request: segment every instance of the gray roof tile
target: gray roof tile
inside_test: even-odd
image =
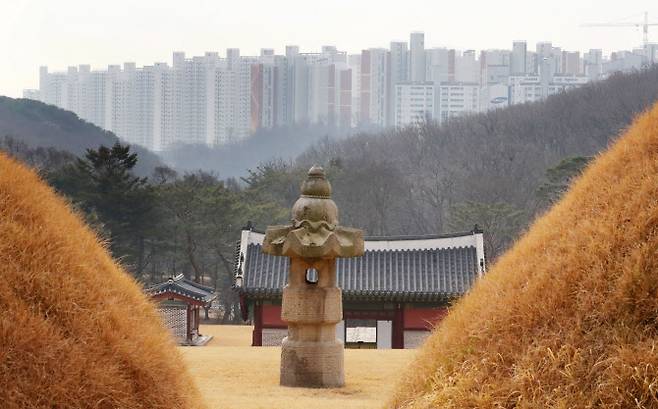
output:
[[[215,297],[213,288],[202,285],[186,278],[181,274],[164,282],[153,285],[146,289],[146,293],[153,296],[165,293],[171,293],[178,294],[203,302],[210,302]]]
[[[396,300],[406,299],[433,300],[454,298],[466,292],[475,281],[479,274],[479,270],[476,247],[470,246],[434,249],[406,250],[366,250],[363,256],[337,259],[337,282],[343,293],[345,298],[359,299],[364,297]],[[286,283],[289,261],[287,257],[274,256],[262,253],[260,244],[249,243],[245,252],[244,263],[236,264],[236,275],[242,276],[242,284],[236,289],[250,297],[263,298],[280,297],[282,289]],[[239,257],[235,260],[240,263]]]

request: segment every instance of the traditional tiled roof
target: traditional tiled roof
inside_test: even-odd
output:
[[[155,296],[167,293],[176,294],[204,303],[210,303],[215,297],[213,288],[202,285],[186,278],[181,274],[180,274],[164,282],[156,284],[146,289],[146,293],[152,296]]]
[[[337,282],[343,293],[344,299],[351,300],[430,301],[448,300],[464,294],[484,270],[484,256],[482,246],[482,233],[478,231],[457,234],[426,236],[373,237],[365,239],[365,253],[361,257],[336,259]],[[289,258],[264,254],[261,250],[262,234],[254,231],[243,231],[243,236],[236,250],[235,289],[249,298],[266,299],[280,298],[286,281],[289,265]]]

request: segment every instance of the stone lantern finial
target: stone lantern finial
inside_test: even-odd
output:
[[[282,320],[288,324],[288,337],[284,338],[282,346],[280,383],[285,386],[338,387],[344,385],[343,352],[343,343],[336,338],[336,324],[342,320],[342,292],[336,285],[335,258],[361,256],[364,251],[363,234],[361,230],[338,226],[338,208],[331,198],[331,187],[321,166],[313,166],[301,186],[301,195],[292,208],[292,225],[268,227],[263,244],[263,253],[290,257],[290,270],[287,284],[283,290]]]
[[[355,257],[363,254],[363,235],[361,230],[338,226],[338,210],[336,204],[331,198],[331,184],[327,181],[323,168],[318,166],[313,166],[309,171],[306,179],[301,186],[301,195],[292,207],[292,224],[284,226],[272,226],[268,227],[263,245],[263,252],[274,255],[291,257],[318,258]]]
[[[326,179],[325,173],[322,167],[315,165],[308,171],[307,178],[302,184],[301,189],[302,196],[330,199],[332,191],[331,188],[331,184]]]

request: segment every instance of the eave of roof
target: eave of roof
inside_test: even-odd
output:
[[[421,291],[414,291],[360,290],[348,290],[342,292],[343,301],[370,301],[393,302],[434,302],[449,303],[457,299],[464,294],[460,293],[445,293]],[[270,288],[243,288],[235,286],[232,288],[250,300],[281,300],[282,296],[282,290]]]
[[[167,294],[177,295],[203,303],[210,303],[215,297],[213,289],[195,282],[187,279],[181,274],[161,283],[156,284],[146,289],[145,292],[152,297],[157,297],[169,293]]]
[[[178,300],[188,304],[201,306],[208,307],[214,298],[214,297],[207,299],[200,300],[195,298],[191,298],[184,294],[176,293],[170,291],[166,291],[155,294],[150,294],[150,297],[155,300]]]
[[[443,301],[457,298],[467,291],[484,270],[484,256],[482,250],[482,232],[477,227],[471,231],[458,233],[405,236],[371,236],[366,239],[364,256],[337,260],[337,280],[345,299],[397,301]],[[279,257],[263,254],[260,250],[265,235],[252,229],[245,229],[236,245],[234,256],[234,290],[251,299],[273,299],[281,297],[281,291],[287,280],[289,260],[285,257]]]

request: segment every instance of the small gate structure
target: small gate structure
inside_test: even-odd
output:
[[[180,345],[202,346],[208,343],[212,337],[199,334],[199,312],[201,308],[208,308],[216,296],[212,288],[200,284],[186,278],[180,274],[164,282],[156,284],[146,289],[146,293],[153,299],[159,301],[158,309],[161,315],[163,323],[170,331]]]

